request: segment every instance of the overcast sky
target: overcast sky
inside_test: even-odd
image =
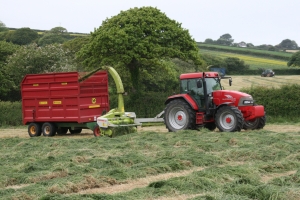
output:
[[[202,42],[208,38],[216,40],[223,34],[229,33],[236,43],[242,41],[256,45],[267,44],[275,45],[286,39],[294,40],[300,47],[300,0],[47,0],[0,0],[0,19],[7,27],[14,28],[28,27],[32,29],[49,30],[54,27],[61,26],[65,28],[70,32],[89,33],[100,26],[103,20],[119,14],[122,9],[124,11],[134,7],[152,6],[157,8],[163,12],[170,18],[182,23],[182,27],[189,30],[192,37],[198,42]]]

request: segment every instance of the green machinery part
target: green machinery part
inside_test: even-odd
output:
[[[137,126],[141,125],[134,122],[134,120],[136,116],[134,112],[125,112],[124,105],[124,98],[123,100],[124,89],[122,81],[119,75],[116,70],[112,67],[108,66],[105,66],[101,68],[104,69],[108,71],[112,77],[116,85],[118,97],[118,107],[114,109],[111,109],[109,112],[97,119],[97,124],[99,125],[101,133],[104,135],[112,136],[114,132],[114,129],[119,128],[121,128],[127,132],[130,131],[135,131]]]

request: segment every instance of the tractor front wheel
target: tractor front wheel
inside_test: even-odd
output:
[[[241,112],[238,108],[231,106],[224,106],[220,108],[219,108],[216,114],[216,125],[221,132],[230,132],[241,131],[243,124],[244,121],[243,116]]]
[[[164,119],[167,129],[171,132],[175,132],[180,130],[191,129],[195,129],[195,112],[185,100],[179,99],[175,99],[168,103],[165,109],[165,115]]]
[[[247,130],[262,129],[265,125],[266,121],[266,117],[264,115],[263,117],[257,118],[253,120],[245,121],[244,122],[243,129]]]

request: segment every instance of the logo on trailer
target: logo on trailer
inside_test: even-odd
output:
[[[96,102],[96,98],[92,98],[92,103],[95,104]]]

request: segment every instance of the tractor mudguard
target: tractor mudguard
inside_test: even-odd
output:
[[[165,103],[166,106],[170,101],[171,101],[175,99],[183,99],[190,105],[193,110],[197,110],[199,109],[197,104],[191,96],[187,94],[176,94],[178,95],[174,95],[169,97],[168,98]]]

